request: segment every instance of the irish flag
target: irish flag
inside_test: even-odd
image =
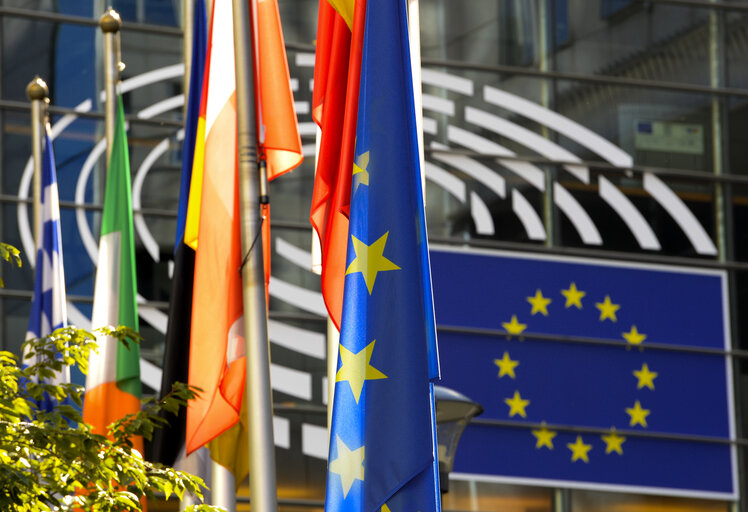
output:
[[[120,96],[118,101],[115,132],[106,185],[94,296],[92,328],[122,325],[138,331],[138,321],[136,301],[136,283],[130,171],[122,101]],[[98,354],[91,353],[89,360],[89,372],[87,377],[83,417],[85,421],[93,426],[94,432],[105,435],[107,426],[124,415],[137,412],[140,407],[141,388],[139,367],[140,351],[137,345],[131,344],[129,349],[113,338],[100,336],[98,340]],[[135,448],[142,451],[142,440],[135,440]]]

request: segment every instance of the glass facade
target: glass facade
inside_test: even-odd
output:
[[[744,59],[748,38],[748,2],[598,0],[420,0],[427,215],[430,239],[443,244],[726,271],[732,350],[726,352],[736,404],[735,430],[738,467],[738,503],[726,500],[531,485],[461,477],[452,481],[443,503],[446,510],[559,511],[726,511],[745,503],[747,401],[748,297],[748,148],[748,69]],[[0,240],[20,247],[26,262],[30,251],[30,131],[25,86],[37,73],[49,83],[60,194],[70,322],[85,326],[90,317],[103,182],[103,40],[96,21],[106,6],[101,1],[0,0]],[[282,509],[319,509],[324,498],[326,401],[325,321],[318,276],[311,272],[312,231],[308,221],[314,176],[315,126],[310,115],[318,0],[279,0],[306,161],[297,169],[271,184],[273,246],[270,321],[279,493]],[[143,357],[158,367],[162,361],[180,170],[183,78],[182,1],[171,0],[121,0],[112,5],[123,15],[122,50],[136,221],[138,290],[142,298]],[[18,270],[0,267],[6,287],[0,290],[0,348],[17,352],[26,331],[33,283],[32,265]],[[142,376],[147,390],[154,393],[161,379],[155,370]]]

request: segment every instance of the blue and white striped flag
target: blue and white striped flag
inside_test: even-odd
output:
[[[35,282],[27,339],[42,337],[67,324],[66,297],[60,223],[59,199],[55,165],[51,142],[48,131],[45,135],[41,173],[42,187],[41,212],[41,236],[37,243]],[[56,384],[70,382],[70,368],[66,368],[52,380]],[[54,405],[49,397],[45,397],[39,409],[50,410]]]

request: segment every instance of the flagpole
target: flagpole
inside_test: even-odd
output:
[[[41,191],[42,141],[44,130],[44,112],[49,93],[47,84],[37,75],[27,86],[26,90],[27,96],[31,103],[31,120],[32,142],[33,170],[33,203],[34,235],[35,247],[39,248],[41,233]]]
[[[233,0],[236,84],[237,134],[242,250],[245,260],[242,269],[246,355],[247,366],[246,385],[247,408],[249,420],[249,460],[251,505],[254,512],[275,512],[277,508],[277,497],[272,418],[272,398],[270,386],[270,362],[260,212],[260,178],[257,159],[257,144],[254,75],[254,52],[252,51],[248,2],[244,0]]]
[[[114,138],[115,122],[116,96],[116,85],[118,80],[119,70],[119,59],[117,53],[116,39],[121,26],[121,19],[117,11],[110,7],[100,18],[100,27],[104,35],[105,51],[105,128],[107,149],[106,154],[106,168],[108,172]]]
[[[408,0],[408,11],[409,43],[411,58],[411,67],[413,87],[416,125],[420,163],[420,169],[422,185],[422,191],[425,205],[425,171],[424,148],[423,123],[423,108],[421,70],[420,16],[419,0]]]

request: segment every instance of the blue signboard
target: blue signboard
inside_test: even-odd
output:
[[[725,272],[512,253],[432,249],[431,258],[443,385],[461,392],[484,406],[483,422],[468,426],[458,448],[453,476],[553,486],[729,499],[737,497],[735,440],[731,369],[725,350],[730,350]]]

